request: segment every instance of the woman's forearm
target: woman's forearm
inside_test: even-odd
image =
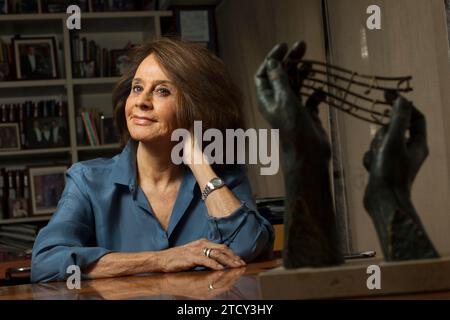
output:
[[[229,215],[233,212],[240,207],[240,201],[228,187],[225,186],[221,188],[216,190],[209,194],[205,201],[205,204],[208,210],[209,215],[217,218],[221,217],[225,217]],[[193,165],[192,164],[191,169],[196,179],[199,186],[202,191],[210,180],[217,176],[210,165],[206,163],[203,164]]]
[[[96,262],[91,265],[84,270],[84,273],[91,278],[104,278],[122,276],[145,273],[152,272],[162,272],[162,264],[158,252],[141,252],[139,253],[110,253],[105,255]]]

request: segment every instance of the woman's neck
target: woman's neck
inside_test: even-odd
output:
[[[183,168],[182,166],[176,165],[171,161],[171,152],[172,146],[169,144],[147,143],[139,142],[138,144],[136,157],[137,167],[137,172],[140,184],[144,182],[148,185],[164,189],[176,182],[180,181],[182,176]]]

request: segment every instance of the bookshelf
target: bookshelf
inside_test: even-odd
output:
[[[72,67],[72,60],[71,39],[75,34],[97,42],[104,48],[113,49],[123,49],[129,42],[137,44],[145,40],[161,37],[161,18],[173,16],[171,11],[133,11],[115,12],[81,12],[81,30],[69,30],[66,26],[66,20],[69,15],[64,13],[50,13],[12,14],[0,15],[0,39],[8,44],[14,36],[19,34],[23,37],[55,36],[56,40],[58,75],[57,79],[0,81],[0,104],[20,103],[29,100],[35,101],[57,99],[63,98],[67,108],[69,145],[65,147],[8,151],[0,151],[0,167],[11,169],[23,168],[29,166],[58,163],[65,163],[69,165],[80,161],[103,156],[111,157],[121,151],[118,143],[111,143],[93,146],[81,144],[77,140],[77,122],[76,118],[81,108],[88,108],[97,110],[107,116],[112,116],[111,92],[114,85],[118,80],[117,76],[107,77],[77,78],[73,76]],[[51,216],[30,216],[25,218],[5,219],[0,219],[0,225],[20,223],[46,222]]]

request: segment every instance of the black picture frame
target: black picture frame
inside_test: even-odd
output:
[[[127,48],[125,49],[115,49],[110,51],[111,65],[111,76],[120,76],[125,72],[129,65],[130,61],[130,59],[128,53],[129,49]]]
[[[26,134],[27,148],[30,149],[55,148],[65,147],[69,146],[69,131],[66,117],[42,117],[38,118],[26,118]]]
[[[218,54],[217,35],[214,6],[172,6],[175,19],[177,34],[181,39],[198,43],[205,46],[213,53]]]
[[[21,80],[24,79],[28,80],[43,79],[54,79],[58,77],[58,69],[56,45],[56,37],[52,36],[50,37],[37,37],[15,38],[12,39],[16,69],[17,79]],[[30,57],[34,57],[32,62]]]

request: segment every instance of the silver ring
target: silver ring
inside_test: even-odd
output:
[[[210,254],[212,250],[212,248],[209,248],[205,247],[203,251],[203,252],[206,257],[210,258]]]

